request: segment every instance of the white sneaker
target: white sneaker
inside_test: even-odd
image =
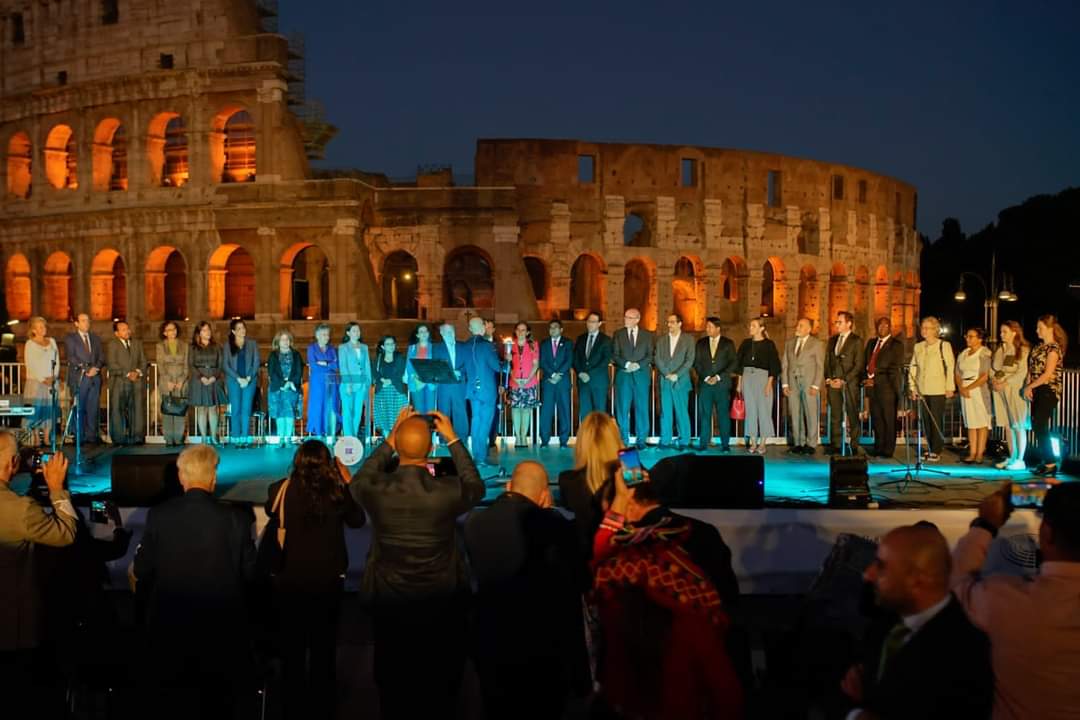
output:
[[[1005,469],[1012,471],[1015,470],[1026,470],[1027,468],[1026,463],[1022,460],[1014,460],[1007,465]]]

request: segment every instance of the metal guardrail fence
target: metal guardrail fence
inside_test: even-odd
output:
[[[1065,369],[1063,395],[1055,414],[1054,427],[1067,444],[1070,458],[1080,459],[1080,369]],[[146,382],[145,413],[148,440],[153,442],[163,441],[156,365],[151,363]],[[264,366],[260,370],[254,410],[250,421],[251,435],[264,441],[273,426],[266,416],[268,375]],[[0,363],[0,396],[21,396],[25,370],[22,363]],[[963,438],[964,430],[958,395],[946,404],[943,429],[947,438]],[[788,416],[781,392],[774,392],[772,415],[778,435],[770,440],[774,443],[784,443],[788,435]],[[646,435],[651,439],[658,435],[660,420],[660,397],[654,373],[650,396],[650,426]],[[109,434],[109,396],[107,380],[103,380],[99,416],[104,436]],[[365,407],[363,427],[366,438],[374,438],[375,430],[371,411],[374,394],[373,387]],[[572,377],[571,402],[571,437],[575,434],[578,423],[576,378]],[[697,438],[699,423],[696,394],[692,389],[689,400],[692,434]],[[59,398],[61,419],[67,418],[70,407],[70,393],[65,383],[61,383]],[[498,416],[498,435],[505,437],[512,436],[510,413],[505,411]],[[822,395],[820,428],[822,440],[828,439],[828,411]],[[219,411],[219,430],[223,435],[228,432],[228,406],[220,406]],[[538,440],[539,408],[533,414],[532,439],[534,443]],[[900,442],[913,430],[906,421],[898,425]],[[732,438],[740,438],[743,428],[742,421],[732,421]],[[871,421],[862,421],[862,437],[869,438],[873,431]],[[608,411],[614,413],[614,383],[612,379],[608,399]],[[305,417],[296,418],[298,436],[304,435]],[[558,417],[556,412],[554,436],[566,419]],[[188,414],[188,431],[193,432],[193,413]],[[994,437],[1001,435],[1001,429],[994,428]],[[5,418],[10,425],[19,418]],[[631,435],[636,435],[636,428],[631,427]],[[63,367],[59,377],[66,377]],[[503,411],[509,406],[502,404]]]

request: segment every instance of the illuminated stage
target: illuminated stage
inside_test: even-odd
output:
[[[955,455],[946,451],[941,462],[928,467],[950,473],[947,477],[925,472],[920,478],[941,487],[881,485],[903,477],[904,445],[898,447],[896,460],[869,459],[869,487],[880,509],[833,509],[826,507],[829,483],[829,458],[820,452],[811,458],[787,455],[783,445],[771,446],[765,460],[765,509],[756,510],[700,509],[685,512],[716,525],[733,552],[733,564],[745,592],[786,594],[806,592],[838,535],[846,532],[874,538],[896,526],[922,520],[934,521],[952,543],[965,532],[980,499],[999,487],[1002,480],[1032,480],[1031,473],[998,471],[989,465],[973,466],[960,463]],[[261,508],[266,499],[266,486],[287,474],[292,451],[271,446],[222,450],[217,494],[227,501],[256,504],[257,527],[261,530],[266,520]],[[491,452],[490,460],[499,464],[483,472],[488,486],[487,501],[497,496],[514,465],[524,460],[539,460],[547,466],[555,493],[558,473],[573,466],[573,448],[512,449]],[[164,445],[119,449],[103,448],[86,455],[91,461],[81,474],[70,476],[70,486],[74,494],[97,494],[109,491],[112,458],[120,454],[166,454]],[[1008,543],[1026,543],[1037,529],[1038,519],[1033,511],[1017,511],[1001,535],[1002,551],[992,555],[1006,557],[1017,552]],[[355,587],[362,571],[370,536],[367,528],[347,531],[350,561],[348,584]],[[145,519],[145,509],[124,509],[125,523],[138,534]],[[647,467],[676,452],[649,449],[641,455]],[[113,575],[115,583],[123,583],[130,557],[114,563]],[[734,448],[731,455],[746,454],[741,448]],[[722,476],[701,481],[723,481]],[[701,455],[720,455],[714,450]]]

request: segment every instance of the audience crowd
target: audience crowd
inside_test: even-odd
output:
[[[131,683],[138,717],[258,717],[257,688],[268,687],[278,717],[326,718],[351,716],[338,702],[336,651],[348,558],[345,529],[366,525],[372,535],[359,596],[372,624],[375,684],[382,718],[457,718],[466,669],[471,660],[487,718],[737,718],[761,716],[760,677],[751,672],[746,613],[729,547],[713,525],[671,511],[660,482],[619,462],[627,437],[613,417],[596,411],[583,418],[573,468],[553,480],[539,461],[520,462],[491,506],[477,507],[486,494],[484,482],[452,419],[435,409],[419,415],[408,405],[399,412],[385,438],[353,475],[318,439],[297,448],[288,476],[269,486],[265,508],[268,522],[256,546],[251,508],[215,497],[218,452],[208,444],[187,447],[177,461],[183,494],[150,509],[131,567],[142,645]],[[1034,579],[981,574],[992,541],[1011,515],[1008,484],[982,502],[968,532],[951,551],[943,534],[929,522],[899,527],[884,535],[862,577],[876,600],[847,671],[831,681],[846,700],[840,718],[1073,718],[1080,701],[1080,483],[1060,483],[1047,491],[1039,533],[1041,567]],[[92,682],[74,659],[80,642],[101,644],[121,626],[101,593],[104,562],[123,556],[130,538],[113,512],[114,537],[94,539],[65,488],[66,462],[60,454],[32,471],[40,491],[18,496],[10,487],[21,458],[14,435],[0,430],[0,682],[11,707],[33,705],[47,716]],[[431,457],[435,435],[450,455]],[[675,337],[671,357],[690,350]]]

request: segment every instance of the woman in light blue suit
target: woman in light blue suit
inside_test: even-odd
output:
[[[411,361],[417,359],[433,359],[433,347],[430,342],[431,332],[429,326],[425,324],[418,324],[410,337],[407,353],[406,372],[406,381],[410,394],[411,404],[418,414],[426,414],[436,409],[436,385],[423,383],[416,374]]]
[[[343,423],[342,435],[356,437],[362,440],[367,436],[362,427],[363,410],[372,384],[372,376],[369,349],[362,341],[362,333],[360,325],[355,320],[346,324],[344,339],[338,349],[338,362],[341,379],[340,388]]]
[[[230,443],[238,447],[247,447],[251,444],[250,427],[254,398],[257,391],[260,360],[257,342],[246,335],[246,323],[237,317],[230,322],[229,340],[224,348],[224,366],[230,411]]]

